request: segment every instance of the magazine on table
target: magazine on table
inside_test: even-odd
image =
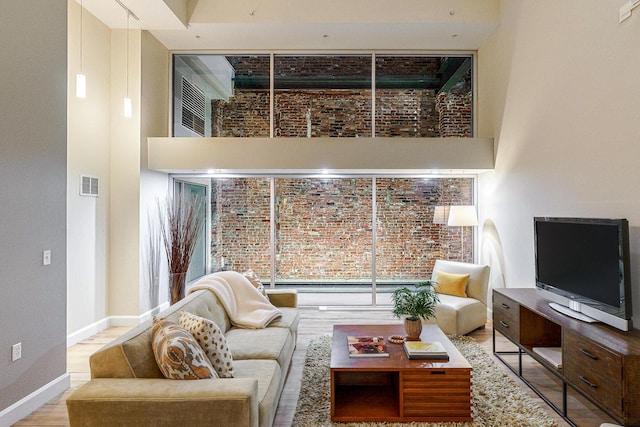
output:
[[[389,354],[385,338],[381,336],[347,336],[348,344],[349,357],[389,357]]]
[[[437,341],[432,342],[414,341],[404,341],[404,348],[407,355],[410,359],[429,359],[448,360],[449,357],[447,351],[441,343]]]

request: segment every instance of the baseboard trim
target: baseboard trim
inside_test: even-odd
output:
[[[166,302],[138,316],[111,316],[104,318],[70,334],[67,337],[67,347],[74,345],[112,326],[129,326],[133,327],[150,319],[157,314],[170,306],[169,302]]]
[[[47,403],[52,399],[64,392],[70,387],[70,375],[66,373],[43,386],[2,411],[0,411],[0,427],[8,427],[24,418]]]
[[[109,326],[109,318],[104,318],[104,319],[89,325],[79,330],[72,333],[67,336],[67,348],[84,340],[108,328]]]

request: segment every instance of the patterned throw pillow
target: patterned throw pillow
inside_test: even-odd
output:
[[[248,279],[257,290],[264,296],[268,299],[268,296],[266,290],[264,286],[259,279],[255,272],[254,273],[251,269],[244,272],[243,276]]]
[[[152,347],[157,364],[164,376],[169,379],[205,379],[218,377],[206,355],[193,336],[186,330],[170,320],[154,317],[152,331]]]
[[[205,353],[220,378],[233,378],[234,374],[233,359],[224,335],[219,327],[211,320],[183,311],[181,311],[179,321],[180,325],[189,331],[197,341]]]

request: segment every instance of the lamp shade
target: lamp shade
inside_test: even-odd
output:
[[[436,224],[447,224],[448,222],[449,213],[450,207],[448,206],[435,206],[434,210],[433,223]]]
[[[472,205],[468,206],[451,206],[448,219],[448,226],[478,226],[478,221],[475,206]]]

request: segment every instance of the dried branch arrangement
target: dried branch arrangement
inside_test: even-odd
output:
[[[167,257],[169,274],[186,274],[205,218],[200,213],[203,201],[196,196],[188,194],[175,197],[168,197],[164,209],[158,200],[158,205],[160,217],[161,231]],[[170,288],[172,304],[184,296],[184,280],[170,281]],[[182,289],[173,289],[181,285]]]
[[[147,242],[145,256],[146,254],[146,278],[148,286],[148,295],[151,309],[155,307],[159,304],[159,294],[158,290],[159,286],[160,264],[162,259],[161,254],[163,242],[156,221],[152,220],[151,216],[148,213],[148,230],[149,238]]]

